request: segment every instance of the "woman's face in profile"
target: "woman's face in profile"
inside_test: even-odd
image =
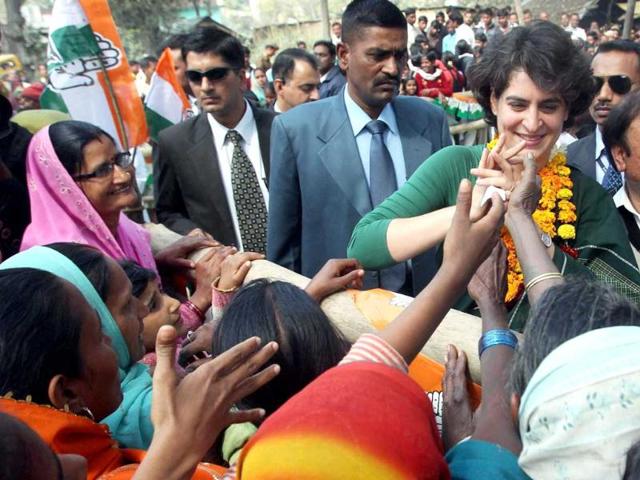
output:
[[[552,149],[563,128],[564,123],[568,117],[568,109],[563,99],[557,93],[544,91],[535,84],[528,74],[523,71],[514,71],[511,76],[509,84],[499,98],[492,97],[491,102],[492,110],[497,118],[497,126],[499,134],[506,136],[506,148],[525,142],[525,147],[520,154],[524,159],[524,154],[532,152],[537,161],[540,169],[547,163]]]
[[[133,166],[124,169],[114,165],[112,170],[108,175],[82,180],[80,186],[92,205],[103,219],[119,214],[124,208],[132,206],[137,202],[137,194],[133,185],[134,171]],[[80,174],[90,174],[104,169],[106,165],[113,164],[118,152],[112,140],[102,135],[99,140],[93,140],[86,145],[83,150],[83,165]]]

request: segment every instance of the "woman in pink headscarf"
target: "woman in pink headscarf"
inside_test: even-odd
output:
[[[187,236],[154,256],[151,249],[150,238],[146,230],[128,218],[122,211],[136,203],[137,195],[134,187],[132,158],[128,152],[118,152],[115,143],[109,134],[89,123],[76,121],[62,121],[42,130],[33,137],[29,147],[27,162],[27,179],[31,208],[31,224],[26,228],[20,249],[57,242],[72,242],[90,245],[117,260],[128,259],[154,271],[184,267],[194,268],[194,264],[185,257],[192,251],[199,248],[216,246],[220,244],[201,235]],[[212,269],[199,268],[196,290],[190,301],[183,303],[181,310],[184,330],[196,328],[202,321],[204,312],[209,308],[211,300]]]

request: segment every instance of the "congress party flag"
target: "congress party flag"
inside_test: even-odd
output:
[[[148,135],[143,106],[137,93],[122,44],[106,0],[55,0],[53,7],[49,30],[47,67],[49,74],[49,83],[41,98],[42,108],[52,108],[68,112],[73,119],[86,121],[102,128],[114,138],[121,148],[125,149],[145,143]]]
[[[169,48],[165,49],[157,63],[156,70],[152,77],[149,91],[145,100],[145,110],[151,139],[156,140],[160,131],[182,121],[185,117],[190,105],[188,99],[175,74],[174,64]]]

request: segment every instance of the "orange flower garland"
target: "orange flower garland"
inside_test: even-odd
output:
[[[564,152],[557,150],[552,156],[549,162],[538,173],[541,178],[541,197],[538,203],[538,207],[531,217],[542,231],[554,239],[558,237],[564,241],[563,250],[572,256],[576,256],[574,251],[568,245],[568,241],[575,239],[576,234],[575,223],[577,219],[575,204],[571,203],[573,183],[570,177],[571,170],[566,164],[567,159]],[[524,288],[524,278],[520,264],[518,260],[514,242],[506,227],[502,227],[501,238],[508,251],[507,257],[508,267],[507,277],[508,285],[505,301],[508,304],[518,299]],[[495,147],[498,141],[497,137],[486,145],[490,151]]]

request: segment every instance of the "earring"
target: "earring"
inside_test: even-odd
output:
[[[95,421],[94,415],[88,407],[81,407],[79,410],[78,415],[83,416],[93,421]]]

